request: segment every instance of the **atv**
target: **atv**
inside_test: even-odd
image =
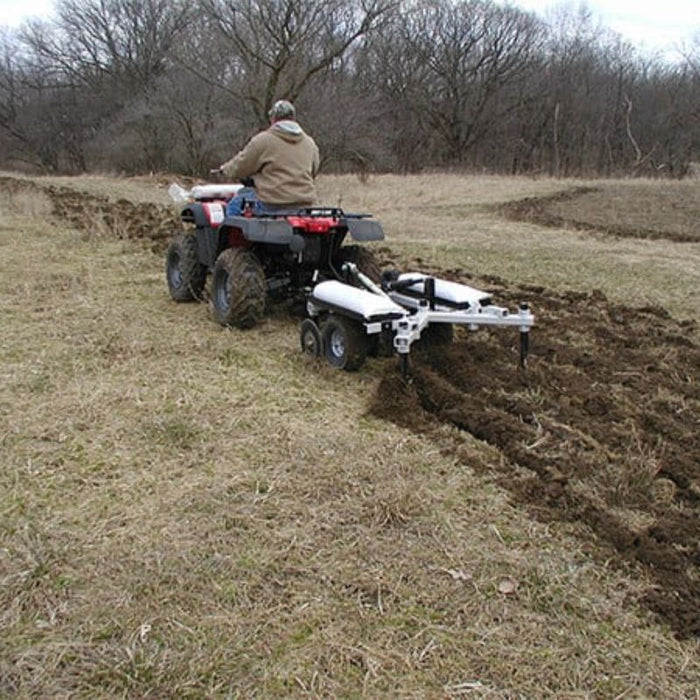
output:
[[[241,215],[228,216],[226,210],[229,200],[240,192],[243,185],[231,184],[196,185],[189,192],[173,184],[169,192],[174,199],[187,202],[181,211],[181,219],[188,229],[174,237],[167,250],[166,276],[171,298],[179,303],[203,299],[207,277],[211,274],[210,295],[215,319],[223,325],[245,328],[253,327],[262,317],[268,301],[294,297],[304,299],[318,281],[343,280],[343,265],[350,262],[365,275],[378,283],[381,271],[371,251],[356,244],[344,245],[348,236],[358,243],[383,240],[384,234],[381,225],[366,214],[349,214],[337,207],[307,207],[276,211],[271,214],[254,214],[252,204],[244,201]]]

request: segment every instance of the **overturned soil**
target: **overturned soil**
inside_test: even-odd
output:
[[[566,191],[543,197],[531,197],[499,205],[494,209],[502,215],[511,220],[528,222],[547,227],[575,229],[625,237],[671,240],[677,242],[700,242],[700,184],[692,181],[684,182],[655,182],[653,188],[643,183],[613,181],[594,187],[575,187]]]
[[[521,301],[529,301],[537,318],[531,341],[528,369],[518,370],[518,333],[508,329],[469,333],[459,328],[452,345],[433,355],[412,353],[410,380],[405,383],[390,361],[371,408],[375,415],[421,433],[435,436],[444,451],[494,479],[537,519],[575,522],[592,555],[642,574],[649,586],[643,600],[629,602],[643,605],[671,627],[680,638],[700,635],[700,351],[693,322],[678,322],[660,308],[632,308],[611,303],[600,293],[557,293],[540,287],[511,285],[497,278],[473,278],[463,270],[440,270],[421,259],[399,260],[388,248],[380,251],[383,266],[417,269],[489,290],[498,303],[514,308]],[[30,182],[0,177],[0,188],[11,191],[41,191],[49,197],[55,214],[84,230],[102,226],[112,235],[146,240],[154,248],[163,249],[171,233],[181,227],[172,209],[163,206],[111,200],[63,187],[34,185]],[[445,423],[491,445],[500,457],[477,463],[462,441],[448,441]],[[565,204],[597,190],[584,190],[547,200],[509,205],[519,217],[534,220],[557,201]]]
[[[105,234],[123,239],[139,239],[147,242],[154,250],[164,250],[171,236],[183,228],[180,220],[173,208],[153,203],[138,203],[123,198],[115,200],[105,196],[92,194],[69,187],[54,185],[40,185],[29,180],[7,177],[0,177],[0,189],[12,194],[41,194],[49,199],[54,215],[67,222],[72,226],[91,235]]]
[[[504,286],[499,280],[473,280],[458,270],[442,275],[466,283],[485,283],[496,299],[513,307],[521,300],[530,302],[537,315],[526,371],[518,368],[518,333],[503,329],[458,332],[453,345],[431,356],[414,354],[408,384],[394,371],[382,381],[371,412],[419,433],[438,435],[445,451],[475,468],[487,472],[537,519],[578,523],[592,555],[642,573],[650,583],[641,604],[652,611],[682,638],[700,635],[700,346],[692,340],[691,323],[675,321],[659,308],[630,308],[610,303],[601,293],[555,293],[541,288]],[[442,424],[453,426],[493,446],[501,457],[478,465],[460,443],[447,444]]]

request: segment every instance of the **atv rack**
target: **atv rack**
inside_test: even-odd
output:
[[[383,274],[380,287],[350,263],[344,263],[343,269],[346,279],[360,286],[334,280],[321,282],[314,287],[307,299],[307,309],[310,319],[322,321],[321,329],[316,326],[317,334],[306,321],[302,329],[302,349],[317,354],[323,353],[332,364],[345,369],[357,369],[364,360],[362,343],[353,341],[353,332],[342,334],[343,328],[358,329],[368,338],[381,333],[391,335],[393,350],[400,356],[403,376],[408,374],[408,358],[413,344],[427,334],[429,329],[440,324],[459,324],[476,331],[480,326],[508,326],[518,328],[520,333],[520,366],[525,368],[529,347],[529,332],[534,323],[534,317],[526,303],[520,303],[517,313],[493,304],[489,294],[469,286],[417,273],[399,274],[393,271]],[[349,322],[339,324],[332,332],[321,332],[330,319],[341,317]],[[308,334],[313,331],[313,342],[309,342]],[[358,362],[357,352],[363,357]]]

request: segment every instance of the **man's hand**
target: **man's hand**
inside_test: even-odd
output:
[[[223,178],[224,171],[222,166],[218,166],[220,167],[210,169],[209,173],[215,181],[219,181]]]

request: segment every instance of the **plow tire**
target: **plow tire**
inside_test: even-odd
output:
[[[317,324],[311,319],[305,319],[300,326],[300,342],[302,351],[306,354],[316,357],[320,357],[323,350],[323,343],[320,330]]]
[[[327,361],[334,367],[348,371],[357,371],[364,363],[368,354],[369,342],[361,323],[342,316],[331,316],[322,327],[321,333],[322,337],[323,353]]]
[[[334,262],[336,268],[340,273],[343,263],[348,262],[354,263],[361,272],[371,279],[375,283],[379,284],[381,280],[381,269],[378,261],[375,255],[370,249],[356,245],[343,246],[339,249]]]
[[[166,277],[170,294],[173,300],[177,302],[188,302],[202,299],[202,294],[206,279],[207,268],[199,262],[197,251],[197,241],[194,235],[182,233],[175,236],[168,248],[166,259]]]
[[[217,259],[212,273],[211,294],[214,316],[220,324],[245,329],[253,327],[262,318],[265,308],[265,275],[258,258],[250,251],[234,248],[229,248],[221,253]]]

